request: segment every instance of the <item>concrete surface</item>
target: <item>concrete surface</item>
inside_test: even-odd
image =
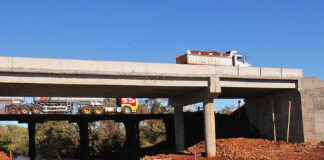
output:
[[[298,69],[270,68],[250,67],[246,68],[242,67],[220,66],[197,65],[175,64],[151,63],[121,62],[99,61],[73,60],[36,58],[0,57],[0,96],[55,96],[78,97],[125,97],[170,98],[178,103],[188,99],[180,105],[186,105],[203,101],[206,98],[245,98],[291,90],[300,89],[299,80],[302,76],[302,71]]]
[[[85,74],[106,75],[149,76],[159,76],[161,75],[175,77],[188,77],[188,73],[192,77],[209,77],[215,75],[244,76],[251,76],[264,77],[263,69],[259,67],[240,67],[220,66],[198,65],[177,64],[155,63],[118,62],[106,61],[71,60],[59,59],[31,58],[8,57],[0,57],[0,71],[38,73],[74,74]],[[277,69],[265,68],[264,72],[268,76],[280,78],[283,77],[301,77],[302,73],[301,69]]]
[[[275,113],[275,123],[277,140],[287,140],[288,112],[289,101],[292,101],[290,125],[289,141],[296,142],[303,142],[324,141],[324,81],[321,80],[315,77],[305,77],[301,79],[300,92],[296,91],[292,91],[265,95],[253,98],[247,98],[246,101],[247,116],[255,127],[259,130],[263,137],[274,140],[274,126],[272,122],[272,113]],[[272,105],[273,103],[274,110],[272,110]]]
[[[205,134],[205,138],[206,146],[205,144],[206,150],[207,157],[216,157],[216,139],[215,120],[215,116],[213,99],[207,99],[203,102],[204,108],[204,122]]]
[[[304,77],[306,78],[302,78],[302,91],[301,89],[303,116],[305,141],[323,141],[324,139],[324,81],[321,80],[315,77]]]
[[[184,150],[185,148],[185,141],[184,124],[183,107],[181,106],[174,106],[174,118],[175,136],[175,148],[176,152],[180,152]]]
[[[276,134],[276,140],[283,141],[287,141],[287,134],[289,113],[289,101],[291,101],[291,112],[289,132],[289,142],[304,142],[303,129],[302,110],[301,101],[301,97],[298,91],[294,92],[289,92],[278,94],[274,94],[252,99],[246,99],[246,115],[253,125],[258,129],[261,134],[261,136],[267,139],[274,140],[275,136],[274,131]],[[275,119],[273,124],[273,113]],[[275,125],[275,131],[273,130]]]
[[[214,157],[216,153],[214,108],[212,102],[213,98],[252,98],[285,92],[298,91],[300,88],[300,79],[302,76],[302,70],[298,69],[294,69],[250,67],[241,67],[198,65],[150,63],[120,62],[95,61],[32,58],[4,57],[0,57],[0,96],[32,96],[83,97],[121,97],[170,98],[170,104],[175,107],[175,139],[177,152],[185,148],[184,136],[182,106],[204,101],[205,107],[205,128],[206,152],[208,157]],[[295,127],[297,120],[292,122],[292,128]],[[283,103],[287,100],[283,100],[278,103]],[[282,129],[278,129],[280,133]]]

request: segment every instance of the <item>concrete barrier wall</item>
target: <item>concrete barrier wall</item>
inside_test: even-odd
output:
[[[194,77],[226,76],[243,77],[285,78],[297,78],[302,77],[302,70],[298,69],[265,68],[255,67],[242,67],[222,66],[200,65],[177,64],[157,63],[148,63],[126,62],[99,61],[79,60],[54,59],[36,58],[3,57],[2,57],[0,57],[0,72],[17,72],[40,73],[76,74],[90,74],[113,75],[145,76],[171,76]]]
[[[281,77],[282,75],[282,69],[280,68],[261,68],[261,76],[268,77]]]

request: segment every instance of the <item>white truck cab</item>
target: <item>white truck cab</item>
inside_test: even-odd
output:
[[[225,53],[230,53],[230,57],[232,57],[233,65],[233,66],[246,67],[251,67],[253,66],[248,63],[247,62],[247,57],[244,55],[237,55],[235,54],[239,51],[229,51]]]

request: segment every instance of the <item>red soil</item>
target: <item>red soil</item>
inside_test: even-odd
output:
[[[9,160],[9,158],[6,153],[5,153],[1,151],[0,152],[0,160]]]
[[[217,139],[216,144],[217,149],[217,154],[215,159],[245,159],[268,160],[273,159],[277,160],[286,159],[301,159],[299,160],[305,159],[324,160],[324,144],[323,142],[315,144],[307,143],[295,143],[275,142],[267,140],[261,139],[235,138],[228,139]],[[160,154],[152,156],[146,156],[142,158],[143,160],[156,159],[197,159],[199,160],[208,158],[201,156],[205,154],[205,142],[203,141],[190,147],[181,154]]]

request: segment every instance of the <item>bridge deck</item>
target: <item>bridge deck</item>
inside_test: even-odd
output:
[[[74,122],[83,121],[92,122],[102,120],[113,120],[117,121],[132,120],[140,121],[148,119],[169,119],[173,117],[173,114],[112,114],[92,115],[87,115],[67,114],[50,114],[30,115],[19,115],[3,114],[5,115],[0,115],[0,121],[18,121],[19,123],[23,123],[34,122],[39,123],[47,121],[56,120],[63,121],[61,120],[66,120],[70,122]]]

